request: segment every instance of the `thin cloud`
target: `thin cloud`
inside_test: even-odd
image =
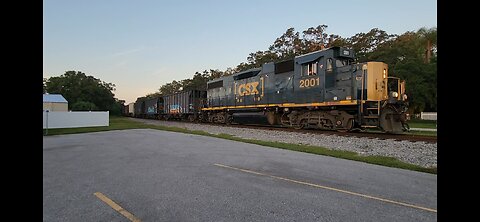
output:
[[[146,47],[142,46],[136,48],[123,51],[112,54],[110,57],[116,57],[123,56],[135,53],[140,51],[144,49]]]

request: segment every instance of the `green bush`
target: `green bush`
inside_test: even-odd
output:
[[[93,111],[98,110],[97,106],[94,103],[90,102],[83,101],[79,101],[72,104],[71,109],[73,111]]]

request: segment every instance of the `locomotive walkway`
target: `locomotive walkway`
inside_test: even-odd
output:
[[[437,175],[429,174],[304,153],[278,149],[208,137],[146,129],[138,129],[43,137],[43,221],[50,221],[437,221]]]

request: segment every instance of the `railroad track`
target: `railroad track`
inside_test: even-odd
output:
[[[430,136],[410,134],[390,134],[379,132],[366,131],[356,132],[344,132],[330,131],[314,129],[299,129],[301,130],[280,126],[276,126],[253,124],[242,124],[234,123],[229,125],[212,123],[199,123],[183,121],[171,121],[176,122],[197,124],[228,127],[243,128],[256,129],[276,131],[282,131],[302,133],[334,135],[346,137],[365,137],[367,138],[384,140],[388,139],[392,139],[396,141],[426,142],[427,143],[437,143],[437,136]]]
[[[239,124],[235,123],[230,125],[220,125],[222,126],[229,127],[244,128],[281,131],[306,133],[317,134],[334,135],[346,137],[364,137],[374,139],[378,139],[383,140],[388,139],[392,139],[396,141],[426,142],[427,143],[437,143],[437,136],[430,136],[410,134],[391,134],[379,132],[364,131],[360,132],[344,132],[330,131],[314,129],[299,129],[301,130],[286,127],[278,126],[274,126],[251,124]],[[209,123],[197,123],[200,124],[219,126],[219,124]]]

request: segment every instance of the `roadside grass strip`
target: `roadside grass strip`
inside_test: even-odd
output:
[[[409,124],[410,128],[421,128],[436,129],[437,127],[437,121],[433,120],[420,120],[414,119],[416,120],[410,120],[406,122]]]

